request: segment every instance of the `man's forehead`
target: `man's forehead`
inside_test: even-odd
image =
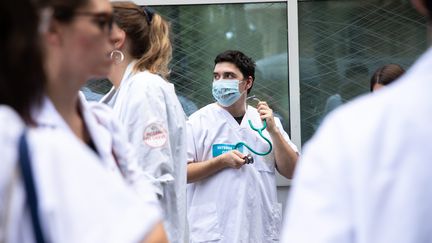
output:
[[[240,68],[237,68],[235,64],[227,62],[220,62],[222,63],[217,63],[214,68],[214,72],[217,73],[224,73],[228,72],[235,73],[241,73],[239,69]]]

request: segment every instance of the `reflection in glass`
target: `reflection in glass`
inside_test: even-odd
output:
[[[214,101],[211,92],[212,73],[214,65],[213,61],[217,54],[228,49],[237,49],[252,57],[257,62],[255,83],[250,95],[256,94],[260,99],[267,101],[276,113],[280,116],[287,131],[289,123],[288,119],[289,115],[287,53],[287,8],[286,3],[260,3],[258,4],[228,4],[177,6],[163,6],[154,8],[158,11],[172,23],[174,49],[170,81],[176,85],[177,93],[195,104],[198,109]]]
[[[306,142],[316,130],[325,115],[340,105],[362,94],[369,93],[369,83],[370,77],[375,69],[387,63],[398,63],[407,69],[426,48],[424,19],[413,10],[408,0],[369,0],[365,1],[345,0],[335,0],[331,1],[299,1],[299,11],[300,85],[301,101],[302,143]]]

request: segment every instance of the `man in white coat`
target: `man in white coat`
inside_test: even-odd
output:
[[[247,95],[253,86],[255,66],[254,61],[239,51],[227,51],[218,55],[215,60],[213,88],[213,94],[217,102],[208,105],[191,115],[187,123],[188,133],[188,165],[187,170],[188,188],[188,214],[191,242],[272,242],[278,239],[281,220],[281,206],[277,201],[275,175],[275,168],[286,178],[291,178],[298,156],[296,147],[290,140],[287,134],[283,129],[279,119],[275,118],[272,111],[265,102],[259,102],[257,109],[246,104]],[[246,164],[245,155],[250,152],[245,146],[235,147],[239,142],[243,142],[255,150],[261,153],[269,150],[269,144],[256,132],[249,125],[249,119],[255,127],[261,127],[264,119],[267,123],[267,129],[262,133],[265,137],[269,138],[273,146],[272,152],[264,156],[253,155],[254,163]]]
[[[430,182],[432,175],[431,165],[432,153],[432,93],[432,50],[428,50],[399,81],[373,94],[361,98],[337,110],[326,119],[318,132],[306,146],[294,180],[284,224],[282,242],[343,243],[375,243],[392,242],[407,243],[432,242],[432,189]],[[413,0],[414,5],[422,13],[430,17],[432,6],[432,0]]]

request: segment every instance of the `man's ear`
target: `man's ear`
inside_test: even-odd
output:
[[[426,3],[427,0],[411,0],[412,3],[416,10],[421,14],[425,16],[429,16],[429,12],[427,8]]]
[[[253,80],[252,76],[248,76],[247,81],[247,90],[248,90],[253,86],[254,78]]]

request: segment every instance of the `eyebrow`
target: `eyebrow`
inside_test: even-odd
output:
[[[222,76],[230,75],[235,76],[238,76],[233,72],[224,72],[223,71]],[[213,75],[219,75],[219,73],[215,72],[213,72]]]

